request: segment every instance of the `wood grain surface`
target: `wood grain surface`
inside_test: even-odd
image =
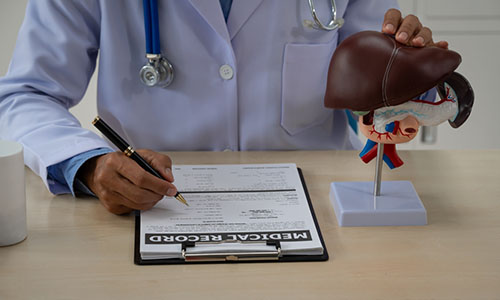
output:
[[[26,174],[27,194],[28,238],[17,245],[0,248],[0,299],[229,299],[500,299],[500,150],[485,151],[402,151],[401,156],[405,163],[403,167],[391,171],[384,167],[383,180],[411,180],[427,210],[429,225],[417,227],[339,227],[329,198],[329,184],[333,181],[372,181],[374,174],[374,163],[365,166],[354,151],[241,152],[179,152],[169,153],[175,164],[296,163],[303,171],[316,214],[330,255],[328,262],[137,266],[133,262],[134,221],[132,216],[118,216],[108,213],[96,199],[89,197],[54,196],[47,191],[40,178],[27,169]]]

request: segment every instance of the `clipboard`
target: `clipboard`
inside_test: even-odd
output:
[[[141,220],[140,211],[136,212],[135,221],[134,256],[134,263],[137,265],[149,265],[172,264],[226,263],[277,262],[296,262],[319,261],[327,261],[329,257],[313,207],[301,169],[297,168],[314,224],[316,228],[323,250],[323,254],[319,255],[285,255],[281,256],[281,246],[279,241],[267,241],[267,245],[273,249],[268,252],[250,253],[239,253],[236,255],[226,253],[222,255],[221,254],[211,257],[205,257],[208,259],[199,259],[199,256],[192,258],[184,256],[185,250],[189,247],[195,247],[196,243],[183,243],[182,248],[184,258],[162,259],[153,259],[143,260],[140,254],[140,224]]]

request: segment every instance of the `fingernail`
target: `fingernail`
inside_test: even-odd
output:
[[[166,168],[165,172],[166,172],[167,175],[171,181],[172,183],[174,179],[173,176],[172,170],[170,168]]]
[[[408,34],[405,32],[401,32],[398,36],[398,38],[399,40],[404,42],[407,41],[408,37]]]
[[[414,44],[423,45],[424,45],[424,41],[423,37],[418,37],[414,39],[413,42]]]
[[[167,196],[168,196],[172,197],[176,195],[177,191],[175,188],[169,188],[167,191]]]
[[[387,24],[386,23],[385,28],[388,32],[393,33],[395,29],[394,25],[390,24]]]

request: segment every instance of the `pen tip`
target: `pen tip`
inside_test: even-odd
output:
[[[176,199],[187,206],[189,206],[189,205],[183,196],[178,192],[177,193],[175,196]]]

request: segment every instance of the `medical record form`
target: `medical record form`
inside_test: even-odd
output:
[[[183,243],[190,242],[197,245],[186,250],[191,253],[222,252],[245,253],[250,252],[269,251],[268,241],[280,241],[280,256],[293,255],[322,255],[324,250],[302,182],[296,164],[242,164],[238,165],[173,165],[174,184],[190,205],[186,206],[172,198],[166,196],[152,209],[140,213],[140,255],[142,260],[169,259],[182,259]]]

